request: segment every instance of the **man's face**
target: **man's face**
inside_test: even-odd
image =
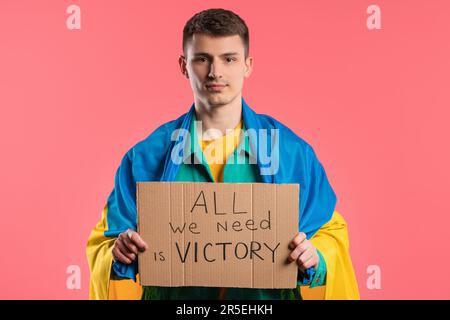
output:
[[[242,40],[239,35],[219,37],[214,37],[203,34],[194,34],[192,39],[186,46],[185,57],[181,56],[179,61],[181,70],[189,79],[195,97],[204,103],[208,105],[216,107],[228,104],[240,96],[243,87],[244,79],[250,75],[252,68],[252,57],[245,58],[245,48]]]

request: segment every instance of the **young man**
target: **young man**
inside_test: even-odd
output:
[[[249,54],[249,33],[245,22],[237,15],[230,11],[221,9],[209,9],[196,14],[187,22],[183,32],[183,54],[179,59],[180,70],[189,81],[193,91],[194,103],[189,112],[157,129],[146,139],[137,144],[125,155],[117,172],[115,186],[103,211],[102,219],[94,229],[88,242],[87,253],[91,274],[90,297],[96,299],[114,298],[110,291],[115,290],[116,298],[120,296],[117,287],[122,280],[110,283],[110,279],[136,279],[138,254],[149,247],[135,230],[137,221],[136,204],[136,181],[246,182],[285,183],[300,183],[299,231],[290,244],[291,252],[287,259],[299,266],[298,289],[258,289],[191,287],[142,287],[142,299],[301,299],[299,287],[324,287],[323,298],[360,298],[349,254],[346,224],[342,217],[335,211],[336,198],[323,168],[311,147],[288,128],[271,117],[257,114],[251,110],[242,97],[243,80],[251,75],[254,61]],[[121,291],[129,290],[129,294],[120,297],[131,298],[141,294],[141,289],[129,282]],[[252,129],[257,135],[241,134]],[[268,134],[263,139],[258,135],[260,131]],[[186,131],[189,135],[179,135]]]

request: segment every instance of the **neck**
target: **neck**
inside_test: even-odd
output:
[[[241,120],[242,116],[242,101],[241,94],[228,104],[219,106],[213,106],[204,103],[195,98],[195,109],[197,121],[202,121],[202,133],[210,129],[215,129],[220,131],[222,135],[226,134],[226,129],[234,129],[238,125]]]

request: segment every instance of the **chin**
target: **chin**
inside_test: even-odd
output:
[[[219,107],[230,103],[231,101],[232,100],[225,97],[208,97],[207,99],[209,104],[212,106],[216,106]]]

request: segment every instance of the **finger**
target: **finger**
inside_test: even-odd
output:
[[[116,247],[114,247],[112,251],[113,256],[115,260],[126,264],[130,264],[132,261],[122,254],[118,248]]]
[[[306,239],[306,234],[302,232],[301,232],[297,234],[291,242],[289,246],[291,250],[297,247]]]
[[[132,243],[136,245],[139,250],[143,252],[144,251],[147,249],[148,249],[148,245],[143,241],[140,235],[136,232],[132,230],[128,230],[127,233],[128,238],[130,239]]]
[[[314,255],[310,260],[306,261],[303,265],[304,268],[307,269],[313,267],[315,267],[318,261]]]
[[[137,255],[138,254],[138,250],[136,246],[132,243],[130,239],[124,237],[122,240],[124,244],[127,248],[130,251]]]
[[[136,256],[133,252],[129,251],[127,247],[124,244],[122,240],[118,239],[118,241],[116,241],[116,246],[120,251],[125,256],[132,261],[134,261],[136,257]]]
[[[293,250],[290,254],[288,258],[289,261],[291,262],[297,260],[300,255],[308,249],[308,243],[302,243]]]
[[[299,266],[305,266],[305,263],[311,259],[314,255],[312,250],[307,250],[297,258],[297,262]]]
[[[299,265],[306,269],[313,267],[316,269],[319,261],[319,257],[315,248],[311,248],[313,249],[309,251],[313,252],[312,253],[310,258],[308,260],[309,253],[305,253],[305,257],[299,257],[299,259],[297,261]]]
[[[309,259],[304,262],[299,260],[298,258],[297,263],[299,267],[299,268],[303,273],[309,268],[308,265],[309,265],[311,260],[313,260],[313,259],[312,255]]]

